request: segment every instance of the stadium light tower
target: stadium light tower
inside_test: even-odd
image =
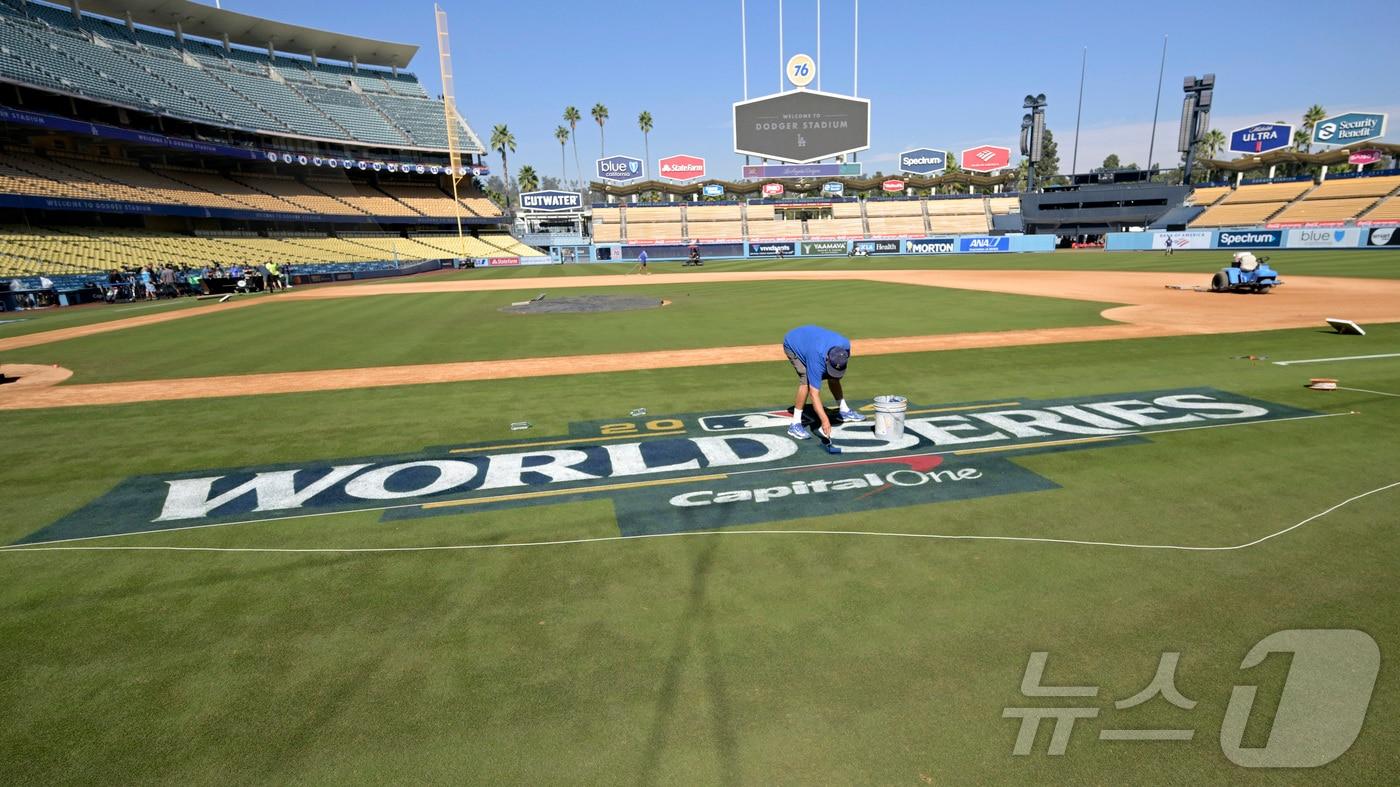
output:
[[[1021,155],[1029,161],[1027,172],[1027,192],[1035,190],[1035,165],[1041,160],[1043,153],[1043,138],[1045,125],[1044,113],[1047,102],[1045,94],[1029,95],[1024,98],[1023,107],[1032,111],[1023,116],[1021,127],[1020,141]]]
[[[1184,98],[1178,138],[1178,148],[1185,156],[1182,183],[1189,184],[1194,161],[1195,146],[1203,139],[1209,128],[1209,117],[1212,102],[1215,74],[1206,74],[1202,77],[1186,76],[1183,82]]]

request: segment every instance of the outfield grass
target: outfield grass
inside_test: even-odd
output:
[[[736,270],[762,271],[769,270],[929,269],[1096,270],[1211,273],[1229,264],[1231,255],[1229,250],[1185,251],[1166,256],[1163,252],[1105,252],[1101,250],[1077,250],[1043,253],[978,255],[960,254],[924,256],[875,256],[859,258],[838,257],[764,258],[710,261],[702,268],[681,267],[681,261],[651,262],[649,267],[657,272],[701,274],[705,272]],[[1373,278],[1400,278],[1400,251],[1279,250],[1262,252],[1286,279],[1288,275],[1339,276]],[[625,273],[634,267],[634,262],[531,266],[448,272],[441,274],[444,278],[526,278],[560,276],[581,276]]]
[[[1099,313],[1113,304],[855,281],[707,283],[698,280],[693,284],[628,287],[623,295],[671,300],[671,304],[658,309],[600,314],[505,314],[500,307],[536,296],[538,290],[419,294],[266,303],[255,307],[0,353],[0,360],[12,363],[55,363],[74,370],[74,383],[249,373],[777,343],[792,326],[816,321],[864,338],[1010,329],[1105,324]],[[617,289],[569,289],[566,295],[619,294]]]
[[[341,555],[90,552],[0,555],[0,750],[13,783],[91,782],[816,783],[1257,783],[1281,774],[1235,768],[1222,757],[1217,733],[1233,684],[1260,684],[1261,708],[1276,706],[1287,658],[1241,672],[1243,654],[1263,636],[1285,628],[1362,628],[1389,658],[1400,645],[1396,491],[1373,496],[1247,551],[1195,554],[1029,544],[906,541],[818,536],[696,537],[494,551]],[[1155,436],[1138,445],[1039,455],[1017,460],[1061,484],[1057,490],[909,508],[788,521],[775,529],[869,530],[1232,544],[1275,531],[1359,493],[1400,479],[1400,398],[1302,389],[1308,376],[1332,375],[1355,387],[1400,393],[1400,359],[1284,367],[1235,357],[1306,358],[1394,351],[1400,326],[1374,326],[1364,339],[1307,330],[870,357],[846,385],[854,397],[897,391],[920,403],[1037,398],[1207,385],[1319,411],[1360,411],[1347,417]],[[779,362],[694,371],[666,370],[569,378],[565,396],[556,380],[502,381],[6,414],[0,540],[13,541],[57,519],[131,475],[418,451],[424,446],[510,440],[509,421],[533,420],[539,437],[645,405],[654,415],[773,406],[788,397],[790,372]],[[129,537],[108,543],[193,546],[346,547],[481,543],[615,534],[607,503],[582,503],[387,523],[368,513]],[[1045,684],[1101,685],[1105,719],[1079,722],[1066,757],[1045,757],[1045,730],[1032,757],[1011,757],[1017,727],[1003,707],[1089,704],[1024,698],[1018,690],[1029,652],[1051,651]],[[1400,709],[1400,676],[1383,667],[1362,736],[1335,764],[1294,776],[1316,783],[1384,782],[1398,765],[1390,724]],[[1147,686],[1162,651],[1182,652],[1175,685],[1199,706],[1188,714],[1160,701],[1114,716],[1111,704]],[[1194,727],[1189,743],[1100,743],[1098,728]],[[1246,740],[1263,746],[1263,723],[1252,723]]]

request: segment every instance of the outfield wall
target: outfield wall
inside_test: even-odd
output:
[[[1240,229],[1132,232],[1107,234],[1104,247],[1109,251],[1165,250],[1169,239],[1176,250],[1229,249],[1383,249],[1400,250],[1400,227],[1343,227],[1342,228]]]
[[[793,240],[769,240],[744,243],[698,243],[702,259],[762,259],[778,257],[837,257],[850,255],[853,249],[862,251],[870,256],[1049,252],[1054,250],[1056,238],[1052,235],[966,235],[962,236],[935,236],[905,239]],[[677,243],[647,244],[610,243],[592,246],[592,260],[603,262],[636,260],[642,251],[646,251],[649,260],[665,260],[686,259],[690,245]]]

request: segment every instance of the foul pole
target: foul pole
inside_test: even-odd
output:
[[[457,117],[446,12],[439,5],[435,4],[435,14],[447,139],[449,156],[450,170],[449,178],[451,182],[460,256],[466,258],[465,242],[462,225],[461,206],[459,194],[459,183],[463,178],[460,153],[458,145]]]

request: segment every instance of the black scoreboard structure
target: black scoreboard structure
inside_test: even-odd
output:
[[[868,99],[803,89],[798,89],[733,103],[733,132],[735,153],[791,163],[804,164],[869,149],[870,144],[870,103]]]

